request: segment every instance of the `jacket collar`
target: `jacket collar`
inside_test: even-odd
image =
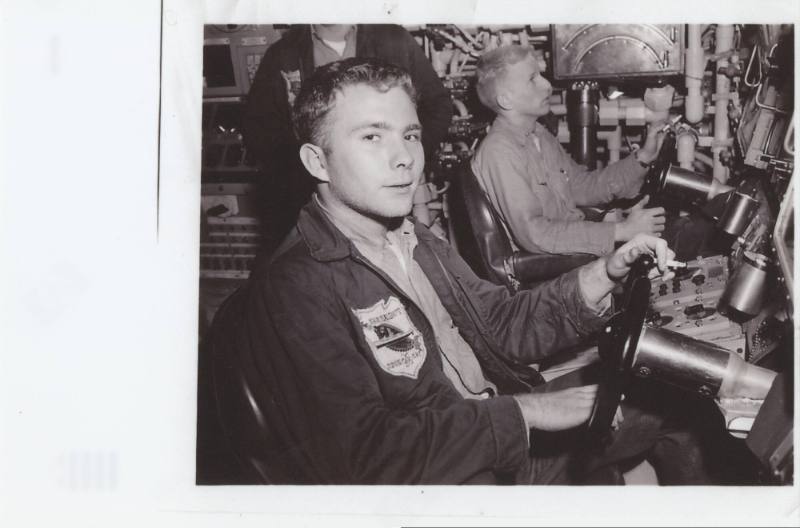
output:
[[[315,199],[312,198],[301,211],[297,223],[297,228],[313,259],[324,262],[343,259],[355,254],[357,250],[353,244],[330,220]],[[410,218],[414,226],[415,233],[419,241],[430,242],[434,235],[425,229],[412,218]]]
[[[323,262],[344,259],[353,253],[353,247],[350,241],[328,218],[313,196],[300,212],[297,223],[298,230],[312,257],[316,260]]]

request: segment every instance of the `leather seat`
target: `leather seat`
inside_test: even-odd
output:
[[[294,482],[300,481],[289,464],[290,457],[284,455],[287,451],[269,424],[270,417],[275,416],[278,408],[269,383],[270,373],[265,371],[265,365],[253,356],[252,348],[236,340],[243,333],[236,330],[236,326],[243,323],[243,309],[247,294],[246,288],[241,287],[228,297],[217,311],[210,328],[200,345],[198,371],[198,414],[197,419],[196,484],[260,484]]]
[[[554,278],[561,274],[595,259],[593,255],[586,254],[564,255],[536,254],[513,250],[499,215],[485,194],[471,168],[469,163],[464,163],[451,183],[449,209],[457,249],[461,255],[479,277],[507,287],[512,291]]]

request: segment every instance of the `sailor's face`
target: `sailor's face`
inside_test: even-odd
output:
[[[524,59],[507,67],[506,74],[503,82],[506,88],[507,95],[511,100],[514,110],[521,114],[533,116],[542,116],[547,114],[550,109],[549,99],[552,92],[552,87],[548,80],[542,76],[543,66],[535,57],[529,55]]]
[[[411,211],[414,192],[420,181],[424,165],[424,156],[421,141],[421,128],[413,102],[402,88],[396,87],[383,92],[367,85],[352,85],[337,94],[335,105],[327,119],[328,148],[326,154],[329,189],[333,198],[362,215],[375,219],[390,219],[408,215]]]

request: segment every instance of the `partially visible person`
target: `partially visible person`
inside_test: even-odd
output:
[[[263,169],[260,201],[265,208],[263,217],[273,243],[279,242],[295,222],[300,209],[311,196],[315,183],[302,166],[297,155],[299,144],[292,130],[291,107],[303,83],[317,67],[345,58],[358,57],[377,57],[399,66],[409,72],[419,96],[419,115],[424,132],[422,138],[426,151],[432,155],[447,133],[453,111],[449,93],[443,86],[421,48],[405,29],[396,25],[320,25],[296,25],[267,50],[261,62],[250,91],[244,121],[244,138],[248,149],[255,154]]]
[[[646,208],[647,195],[633,206],[624,220],[617,222],[596,222],[587,220],[579,207],[603,206],[616,199],[633,198],[638,195],[649,165],[656,159],[663,137],[658,126],[650,126],[644,146],[633,154],[603,169],[589,171],[570,157],[555,138],[537,119],[548,114],[551,85],[542,75],[544,66],[531,48],[508,44],[481,55],[477,68],[477,92],[482,103],[498,114],[472,160],[472,169],[508,228],[515,249],[523,249],[533,253],[560,254],[585,253],[601,256],[612,253],[616,243],[629,240],[638,233],[656,235],[663,231],[665,220],[663,207]]]
[[[665,483],[704,483],[702,460],[693,444],[669,429],[660,415],[640,411],[628,401],[606,456],[578,452],[565,442],[548,443],[556,450],[543,453],[548,433],[572,432],[589,418],[597,391],[597,379],[586,372],[548,384],[530,365],[598,330],[610,314],[610,294],[640,254],[652,254],[667,278],[666,260],[673,257],[664,240],[640,234],[611,254],[532,289],[511,296],[506,288],[479,279],[451,247],[408,217],[423,168],[422,126],[415,109],[416,93],[407,72],[378,59],[348,59],[320,67],[302,89],[294,106],[300,159],[317,182],[317,192],[301,212],[296,226],[274,254],[253,271],[225,341],[247,348],[258,369],[247,375],[263,378],[271,396],[258,419],[267,424],[274,445],[255,444],[266,460],[293,467],[289,475],[270,475],[277,483],[515,483],[562,484],[581,481],[587,472],[628,458],[653,454],[665,461],[658,476]]]

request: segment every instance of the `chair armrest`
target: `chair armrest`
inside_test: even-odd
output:
[[[511,256],[511,265],[516,279],[523,284],[533,283],[548,280],[556,277],[579,266],[583,265],[596,259],[596,256],[589,254],[555,255],[543,254],[535,254],[518,251]]]

